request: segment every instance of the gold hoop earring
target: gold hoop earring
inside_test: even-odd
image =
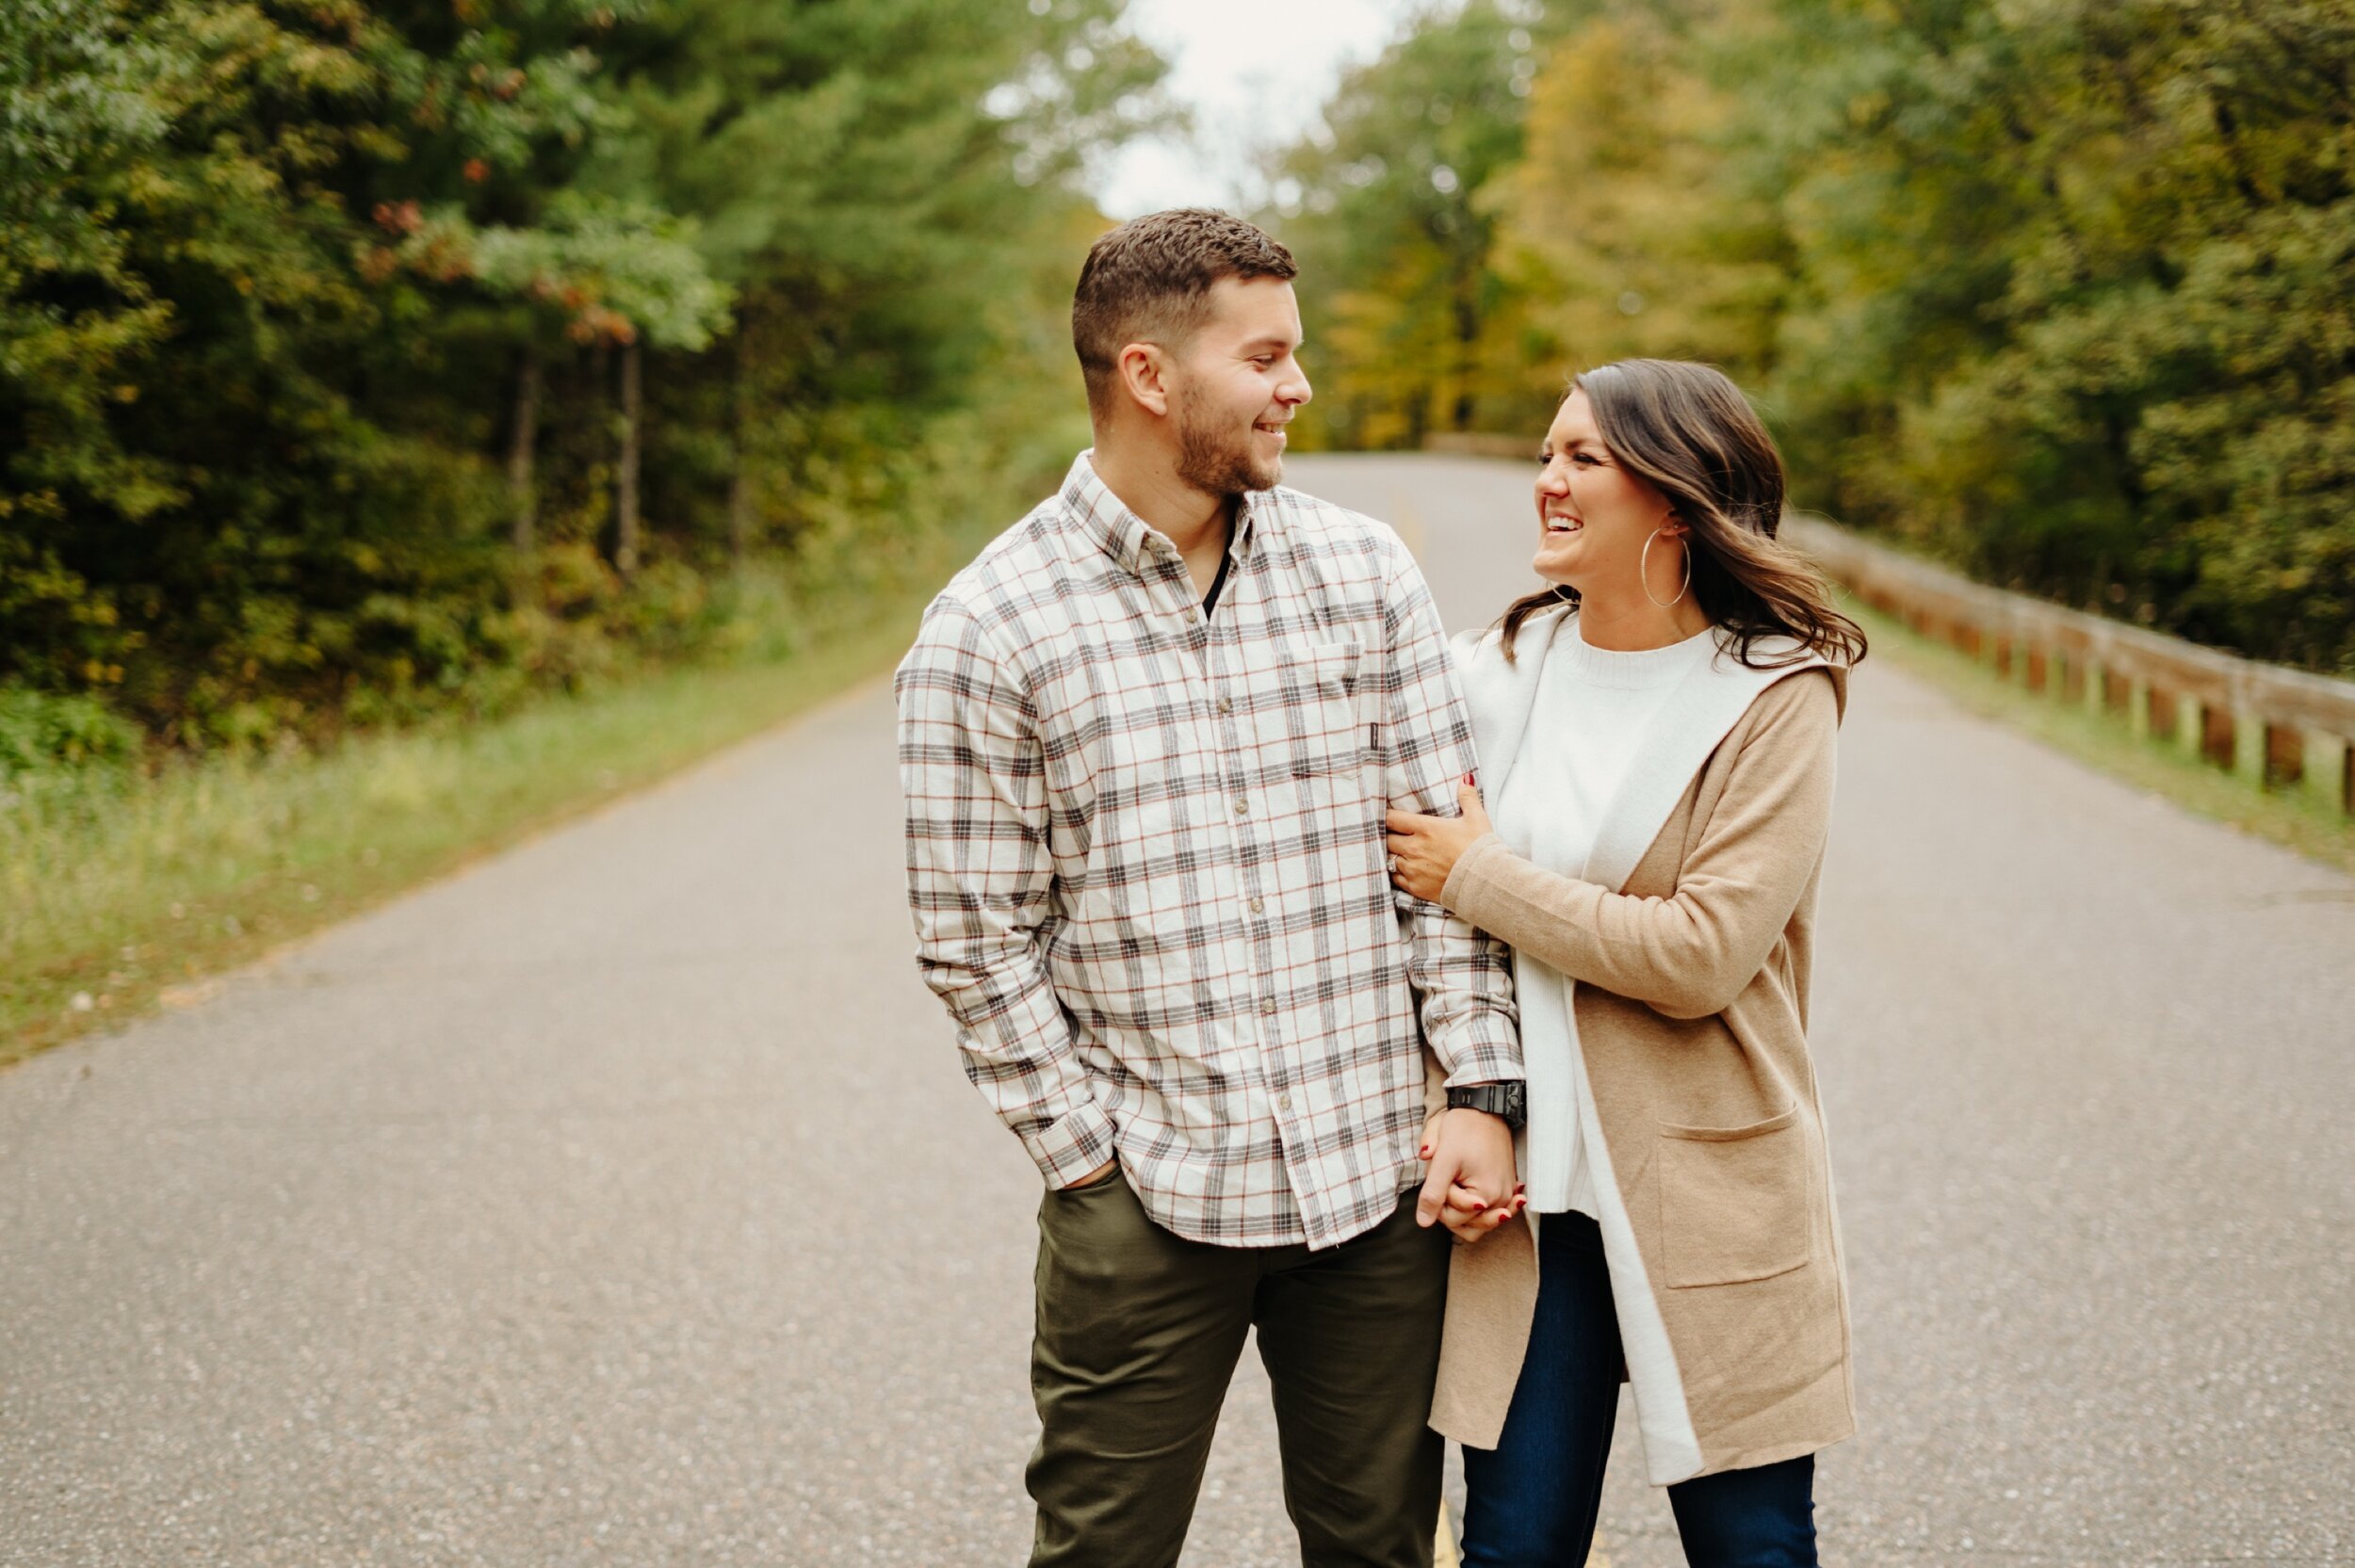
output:
[[[1639,558],[1639,576],[1647,597],[1656,607],[1670,608],[1681,601],[1690,586],[1692,572],[1691,553],[1688,545],[1685,552],[1683,580],[1677,594],[1669,601],[1663,603],[1651,594],[1648,586],[1648,552],[1652,543],[1665,530],[1665,525],[1648,536]]]

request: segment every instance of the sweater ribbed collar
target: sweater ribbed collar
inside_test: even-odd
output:
[[[1579,619],[1573,615],[1552,644],[1551,658],[1558,661],[1562,672],[1589,687],[1617,690],[1640,690],[1670,685],[1716,651],[1718,639],[1713,626],[1684,639],[1657,649],[1624,651],[1597,648],[1584,639]]]

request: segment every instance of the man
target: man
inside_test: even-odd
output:
[[[923,974],[955,1018],[968,1075],[1044,1173],[1032,1385],[1044,1430],[1027,1477],[1037,1509],[1032,1565],[1171,1565],[1180,1554],[1223,1397],[1251,1325],[1274,1386],[1288,1502],[1307,1564],[1428,1565],[1438,1503],[1440,1443],[1425,1425],[1437,1360],[1450,1226],[1472,1235],[1508,1210],[1521,1071],[1505,951],[1438,908],[1393,892],[1384,865],[1387,808],[1453,815],[1471,749],[1439,623],[1414,561],[1388,527],[1277,486],[1288,421],[1307,398],[1291,254],[1257,228],[1221,213],[1184,209],[1139,218],[1099,238],[1080,272],[1072,318],[1096,437],[1055,495],[983,551],[931,606],[896,682],[911,892]],[[1448,1072],[1451,1107],[1424,1138],[1422,1040]]]

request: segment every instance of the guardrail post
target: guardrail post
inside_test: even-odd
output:
[[[2270,770],[2271,744],[2266,716],[2258,707],[2249,683],[2243,678],[2231,682],[2229,700],[2233,743],[2227,757],[2231,769],[2236,777],[2261,791],[2267,787]]]
[[[2198,739],[2193,755],[2231,773],[2236,759],[2233,752],[2233,711],[2220,702],[2195,702],[2192,708],[2198,708],[2201,722],[2193,724],[2193,734]]]
[[[2130,728],[2134,728],[2134,710],[2136,706],[2136,690],[2130,675],[2122,675],[2106,664],[2095,664],[2094,673],[2101,699],[2094,704],[2119,719],[2124,719]]]
[[[2302,741],[2298,784],[2307,799],[2330,813],[2347,813],[2349,768],[2348,745],[2328,730],[2308,730],[2298,736]]]
[[[2243,781],[2262,789],[2266,784],[2267,753],[2265,723],[2260,716],[2235,703],[2228,711],[2231,726],[2230,752],[2219,752],[2219,755],[2227,759],[2231,770]]]
[[[2263,736],[2261,763],[2264,785],[2270,790],[2295,789],[2302,782],[2304,771],[2305,735],[2296,726],[2264,723],[2261,727]]]

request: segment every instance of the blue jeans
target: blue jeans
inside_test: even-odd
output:
[[[1462,1557],[1467,1568],[1573,1568],[1588,1558],[1614,1429],[1624,1361],[1599,1226],[1584,1214],[1544,1215],[1538,1228],[1540,1287],[1525,1362],[1496,1449],[1464,1449],[1467,1499]],[[1667,1488],[1687,1560],[1695,1568],[1814,1568],[1818,1561],[1812,1520],[1812,1456],[1697,1478]]]

